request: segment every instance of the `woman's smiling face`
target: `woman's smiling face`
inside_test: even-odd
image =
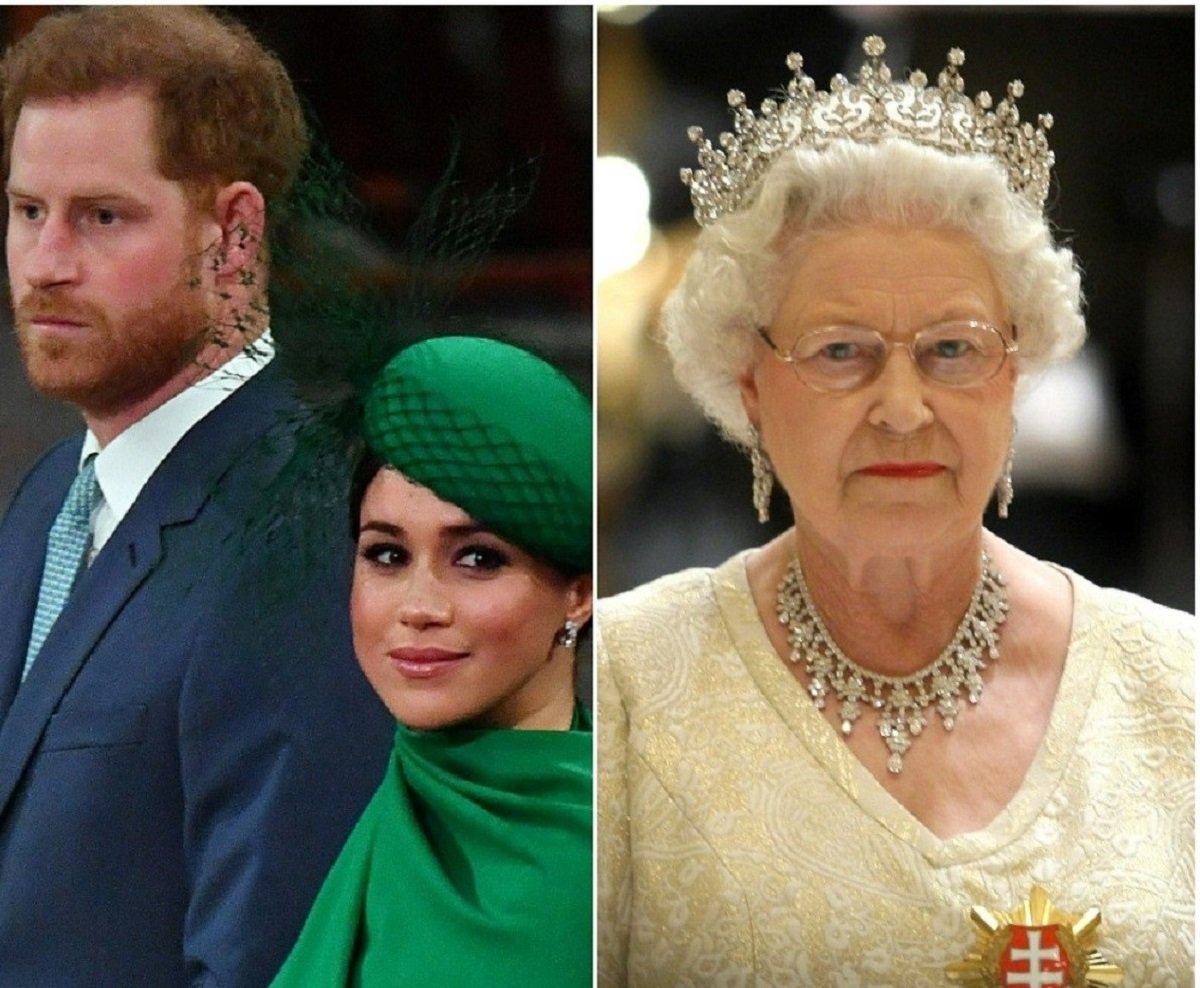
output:
[[[919,545],[946,534],[962,535],[978,525],[1002,467],[1011,441],[1015,367],[1010,358],[991,379],[966,389],[938,385],[923,378],[904,347],[891,348],[878,377],[854,391],[820,392],[800,382],[791,367],[763,344],[754,362],[739,378],[745,406],[780,481],[789,494],[798,525],[835,544]],[[832,325],[875,329],[888,341],[909,342],[919,330],[952,319],[994,324],[1009,343],[1012,337],[1003,300],[983,254],[965,234],[939,229],[867,226],[827,231],[808,237],[786,256],[781,301],[767,333],[778,349],[787,353],[798,339]]]
[[[591,614],[591,576],[567,579],[554,568],[481,526],[461,509],[386,467],[370,483],[363,498],[351,603],[354,646],[365,675],[395,718],[413,728],[432,729],[462,724],[483,727],[548,727],[547,712],[558,708],[573,682],[573,650],[556,645],[556,637],[568,618],[582,625]]]

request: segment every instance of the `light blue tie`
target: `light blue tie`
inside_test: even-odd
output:
[[[22,676],[23,682],[70,594],[90,543],[90,526],[92,513],[102,496],[95,474],[95,456],[89,456],[70,487],[63,504],[50,530],[39,595]]]

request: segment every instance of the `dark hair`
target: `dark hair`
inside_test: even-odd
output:
[[[349,495],[349,519],[351,539],[357,540],[359,531],[361,509],[366,490],[379,471],[387,464],[368,447],[364,446],[363,450],[359,455],[352,474]]]
[[[296,177],[309,142],[303,114],[290,78],[278,58],[267,50],[244,27],[201,8],[184,6],[82,8],[42,18],[28,35],[10,47],[0,63],[4,136],[3,165],[8,174],[14,131],[21,108],[28,100],[83,96],[109,89],[145,87],[158,106],[157,131],[160,170],[165,178],[185,183],[193,195],[213,184],[244,180],[253,183],[268,201],[285,194]]]

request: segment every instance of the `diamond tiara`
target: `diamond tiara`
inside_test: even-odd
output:
[[[698,126],[690,127],[687,135],[698,148],[699,169],[681,169],[681,179],[689,188],[697,222],[704,227],[750,203],[760,177],[780,154],[790,148],[823,149],[840,140],[872,145],[893,137],[953,154],[986,154],[1004,166],[1010,187],[1040,212],[1047,197],[1054,158],[1045,134],[1054,125],[1050,114],[1039,114],[1036,125],[1022,121],[1015,101],[1025,93],[1022,81],[1009,82],[1006,96],[994,107],[989,93],[981,92],[972,100],[963,93],[965,83],[958,71],[966,59],[961,49],[952,48],[935,87],[927,86],[927,77],[919,69],[911,72],[906,83],[893,83],[890,68],[881,60],[886,48],[883,38],[872,34],[861,45],[867,57],[854,86],[840,73],[831,79],[829,92],[817,91],[815,81],[803,72],[803,56],[791,52],[785,62],[794,75],[782,100],[764,99],[758,117],[747,107],[744,93],[731,89],[727,98],[734,115],[734,132],[720,134],[717,149]]]

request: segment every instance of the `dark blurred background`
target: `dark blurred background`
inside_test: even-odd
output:
[[[696,164],[686,127],[701,124],[710,137],[731,127],[724,94],[740,88],[753,108],[787,81],[786,53],[798,50],[821,89],[836,71],[852,77],[864,61],[860,42],[870,32],[883,35],[892,72],[920,67],[934,80],[952,46],[964,49],[967,94],[985,89],[998,97],[1012,78],[1025,82],[1022,115],[1054,114],[1050,142],[1057,159],[1049,209],[1060,240],[1072,246],[1082,264],[1090,339],[1080,359],[1038,380],[1019,405],[1014,501],[1008,521],[987,520],[998,534],[1041,558],[1057,561],[1102,584],[1123,587],[1175,607],[1194,610],[1194,15],[1192,7],[631,7],[602,9],[598,17],[597,340],[600,423],[600,588],[608,594],[687,565],[711,565],[787,526],[788,508],[778,495],[769,532],[753,520],[749,463],[704,423],[676,387],[655,335],[657,309],[679,275],[696,229],[678,169]],[[615,208],[648,197],[648,215]]]
[[[592,385],[592,79],[593,19],[590,7],[245,6],[226,9],[280,56],[300,92],[313,109],[333,151],[348,167],[354,191],[363,204],[361,223],[322,234],[336,238],[366,289],[385,292],[405,282],[404,238],[427,195],[442,174],[453,146],[459,146],[457,176],[469,193],[486,189],[532,159],[538,173],[531,200],[507,227],[486,262],[454,306],[458,331],[496,335],[527,345],[563,368],[589,393]],[[0,511],[30,464],[55,440],[82,427],[75,410],[35,395],[25,381],[6,313],[0,354]],[[6,45],[55,8],[11,6],[0,11],[0,43]]]

